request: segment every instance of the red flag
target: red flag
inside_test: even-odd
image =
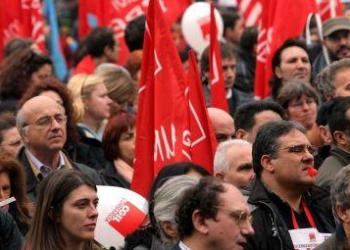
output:
[[[217,29],[214,12],[214,6],[212,2],[210,5],[210,51],[209,55],[210,73],[210,84],[211,102],[211,106],[217,108],[224,110],[229,112],[228,105],[226,98],[225,88],[222,69],[220,50],[219,46],[220,46],[217,38],[218,34]]]
[[[188,160],[188,155],[189,145],[185,138],[188,125],[188,118],[186,115],[187,104],[185,94],[186,81],[184,70],[172,38],[169,27],[166,22],[164,17],[158,0],[151,0],[149,6],[147,15],[142,64],[138,106],[137,125],[134,172],[131,189],[147,198],[149,190],[155,176],[163,166],[174,162]]]
[[[245,27],[254,26],[252,25],[258,26],[261,19],[262,5],[260,0],[237,0],[237,4],[239,11],[241,14],[243,18]]]
[[[201,80],[194,52],[191,50],[189,57],[189,67],[187,79],[188,87],[188,91],[186,91],[189,99],[189,127],[191,139],[191,160],[192,162],[204,167],[211,173],[213,173],[213,162],[216,149],[217,143],[212,127],[211,123],[209,119],[205,103]]]
[[[0,30],[1,34],[0,41],[0,45],[3,47],[10,40],[17,37],[21,37],[32,38],[42,51],[45,52],[46,48],[45,43],[44,26],[44,22],[43,20],[40,0],[0,0]],[[0,53],[0,60],[2,57],[2,53]]]
[[[343,5],[340,0],[316,0],[318,5],[319,13],[323,22],[331,18],[339,16],[343,16]]]
[[[258,40],[257,53],[257,59],[255,79],[255,95],[261,98],[264,98],[269,95],[270,91],[268,84],[269,79],[272,75],[271,62],[273,55],[279,46],[288,38],[296,38],[301,35],[306,24],[308,15],[312,13],[317,13],[316,1],[294,0],[285,0],[281,1],[275,0],[261,0],[262,6],[262,26],[260,27]]]

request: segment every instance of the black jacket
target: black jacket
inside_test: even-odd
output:
[[[35,202],[35,199],[37,191],[37,187],[39,183],[40,180],[35,176],[31,167],[29,161],[25,152],[25,147],[22,147],[17,156],[18,160],[24,165],[26,173],[27,180],[26,187],[26,191],[28,196],[31,200]],[[95,183],[97,185],[105,185],[105,182],[95,170],[86,166],[82,164],[76,163],[70,160],[70,163],[73,169],[84,173],[90,177]]]
[[[104,169],[99,171],[99,172],[101,175],[102,179],[103,179],[106,181],[107,185],[125,188],[130,189],[130,183],[127,182],[116,170],[113,163],[114,162],[108,161]]]
[[[255,232],[254,236],[249,238],[245,249],[264,250],[294,250],[293,244],[289,234],[287,226],[277,208],[268,197],[267,191],[260,179],[256,178],[256,180],[250,196],[247,202],[255,207],[252,213],[253,217],[253,227]],[[335,225],[328,192],[322,188],[313,185],[308,191],[304,192],[303,198],[309,208],[314,212],[317,217],[316,224],[321,223],[326,232],[322,233],[332,233],[335,229]]]
[[[4,249],[15,250],[21,249],[22,242],[23,238],[16,224],[16,223],[12,217],[9,213],[5,212],[0,209],[0,249]]]

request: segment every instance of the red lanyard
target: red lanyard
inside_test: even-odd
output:
[[[302,206],[308,220],[311,226],[311,227],[316,228],[316,224],[314,220],[310,211],[304,202],[302,200]],[[295,216],[293,209],[291,208],[292,217],[292,221],[294,229],[298,229],[300,228]]]

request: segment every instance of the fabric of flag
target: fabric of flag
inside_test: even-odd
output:
[[[210,5],[210,51],[209,55],[210,75],[210,84],[211,102],[211,106],[217,108],[221,109],[227,112],[229,111],[228,104],[226,99],[225,86],[223,76],[221,58],[219,45],[218,38],[217,25],[215,19],[214,10],[214,6],[212,2]]]
[[[341,1],[339,0],[316,0],[318,5],[319,13],[323,22],[331,18],[339,16],[343,16],[343,7],[344,7]]]
[[[254,25],[259,27],[259,23],[261,19],[262,7],[261,0],[237,0],[237,3],[238,9],[241,14],[243,18],[245,27],[249,27]]]
[[[134,172],[131,189],[145,197],[148,197],[149,190],[154,178],[161,168],[171,163],[188,160],[189,153],[183,153],[189,151],[190,145],[184,138],[184,132],[188,127],[188,119],[186,113],[187,106],[185,94],[186,79],[183,67],[171,35],[169,27],[164,17],[158,0],[151,0],[148,8],[144,41],[141,75],[139,90],[138,110],[137,119],[137,129],[135,147],[135,153]]]
[[[9,41],[14,38],[19,37],[32,38],[39,47],[43,53],[46,51],[45,41],[44,26],[44,20],[42,15],[41,4],[40,0],[0,0],[0,29],[1,34],[0,39],[0,44],[2,47]],[[2,53],[0,53],[0,59],[2,59]]]
[[[261,0],[262,6],[262,25],[259,30],[257,50],[257,57],[255,79],[255,95],[263,99],[270,94],[269,80],[272,75],[271,62],[273,56],[278,47],[288,38],[298,38],[302,33],[306,25],[309,14],[313,13],[317,13],[316,1],[294,0],[285,0],[281,1],[277,0]]]
[[[67,66],[65,59],[62,52],[62,47],[60,43],[60,36],[58,22],[57,18],[55,5],[53,0],[46,0],[45,3],[45,13],[46,19],[50,28],[49,47],[50,55],[53,62],[53,64],[56,76],[62,81],[65,81],[67,77],[68,73]]]
[[[213,173],[213,164],[217,143],[208,114],[205,103],[204,95],[197,62],[196,60],[195,53],[191,50],[189,57],[189,63],[187,79],[188,91],[186,91],[189,101],[189,127],[191,142],[190,157],[192,162],[204,167],[205,167],[208,172]]]

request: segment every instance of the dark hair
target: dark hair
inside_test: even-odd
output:
[[[279,121],[275,121],[269,122],[261,126],[258,130],[256,138],[253,144],[252,154],[253,158],[253,163],[254,171],[259,178],[263,169],[261,163],[261,159],[263,155],[269,155],[273,158],[277,158],[277,150],[280,146],[279,138],[289,133],[294,130],[297,130],[305,134],[306,134],[305,128],[300,124],[296,122],[290,121],[285,121],[283,120]]]
[[[333,141],[336,143],[334,136],[334,131],[350,132],[350,117],[346,115],[346,111],[350,109],[350,97],[335,97],[337,98],[333,99],[332,103],[329,108],[327,114],[329,129],[332,136]]]
[[[295,80],[287,83],[281,88],[278,95],[276,100],[278,104],[279,104],[285,109],[287,109],[291,101],[294,99],[300,100],[300,98],[304,95],[309,98],[313,98],[318,105],[318,98],[317,94],[313,88],[308,84],[300,81]]]
[[[87,53],[93,57],[97,58],[103,56],[104,52],[106,46],[112,49],[114,48],[115,44],[114,33],[112,29],[108,27],[103,27],[99,26],[101,27],[96,27],[90,31],[86,38],[86,45]]]
[[[218,195],[222,193],[226,192],[225,188],[222,181],[213,177],[209,176],[201,179],[198,184],[193,187],[186,190],[182,199],[180,202],[179,207],[177,214],[178,232],[180,240],[192,235],[194,228],[192,218],[192,216],[195,210],[199,210],[199,212],[203,219],[207,219],[211,218],[215,220],[218,210],[217,206],[219,205]]]
[[[241,16],[238,11],[223,9],[221,9],[220,12],[221,16],[223,20],[224,28],[224,35],[225,37],[225,32],[227,28],[229,28],[234,29],[236,25],[237,21],[241,19]]]
[[[124,31],[125,39],[126,44],[130,52],[143,49],[143,43],[145,28],[146,19],[145,15],[142,15],[135,18],[128,23]]]
[[[16,51],[29,48],[34,44],[34,41],[32,39],[28,38],[24,38],[16,37],[18,38],[14,38],[7,42],[4,47],[3,54],[4,58],[8,57],[11,54]]]
[[[237,50],[235,46],[228,43],[220,42],[220,55],[222,60],[225,59],[232,59],[230,58],[236,59],[237,57]],[[209,57],[210,45],[208,45],[202,54],[201,59],[200,66],[201,64],[201,70],[202,74],[209,71]]]
[[[3,112],[5,113],[0,113],[0,145],[3,141],[3,136],[2,132],[10,129],[14,127],[16,127],[16,119],[15,115],[11,112]]]
[[[8,174],[10,181],[11,192],[11,196],[16,197],[16,202],[10,204],[9,213],[15,213],[13,216],[18,218],[21,222],[29,226],[32,215],[31,214],[33,211],[33,207],[31,207],[31,203],[26,193],[26,174],[24,168],[20,162],[15,158],[4,150],[0,150],[0,174],[4,173]]]
[[[56,78],[50,77],[40,83],[36,83],[30,86],[19,101],[19,108],[21,108],[25,102],[34,97],[39,96],[42,92],[47,91],[52,91],[58,94],[62,100],[64,109],[67,116],[67,141],[70,142],[77,143],[79,140],[79,135],[77,131],[76,125],[76,121],[74,117],[73,100],[66,85],[61,82]]]
[[[320,126],[321,125],[326,126],[328,123],[328,113],[332,103],[332,101],[328,101],[330,102],[325,102],[321,103],[321,104],[318,110],[317,115],[316,123]]]
[[[52,62],[50,58],[46,56],[33,51],[30,49],[26,49],[24,50],[20,50],[13,53],[3,61],[1,65],[0,78],[0,96],[2,99],[13,98],[20,99],[31,83],[32,74],[39,70],[42,67],[47,64],[52,66]]]
[[[298,47],[302,49],[307,53],[308,57],[309,58],[310,58],[310,54],[307,48],[307,46],[305,42],[299,39],[291,38],[292,39],[287,39],[276,51],[273,56],[272,61],[271,60],[272,66],[271,64],[273,75],[270,81],[270,85],[273,99],[276,99],[279,91],[282,86],[282,79],[278,78],[275,72],[275,68],[281,65],[281,56],[284,50],[291,47]]]
[[[102,147],[104,151],[106,159],[112,161],[121,157],[120,149],[119,146],[119,142],[122,134],[135,126],[136,120],[133,114],[126,113],[122,113],[114,116],[109,119],[107,124],[105,127],[102,140]]]
[[[64,169],[56,170],[48,176],[40,183],[38,188],[37,205],[33,220],[27,236],[27,243],[31,249],[36,249],[40,250],[49,249],[64,249],[65,245],[65,241],[57,221],[62,212],[63,206],[69,195],[78,188],[83,185],[90,187],[97,192],[97,188],[94,182],[85,174],[79,171]],[[91,249],[92,242],[88,241],[85,245],[84,249]]]
[[[256,26],[251,26],[246,28],[245,28],[242,34],[240,42],[240,47],[246,51],[253,52],[254,48],[254,47],[257,43],[258,37],[258,27]]]
[[[283,108],[278,104],[274,102],[266,101],[257,101],[255,102],[251,102],[243,105],[238,108],[235,114],[234,118],[234,122],[236,131],[239,129],[243,129],[249,132],[253,127],[255,124],[255,115],[264,111],[271,111],[276,113],[281,116],[282,119],[285,119],[285,112]]]

